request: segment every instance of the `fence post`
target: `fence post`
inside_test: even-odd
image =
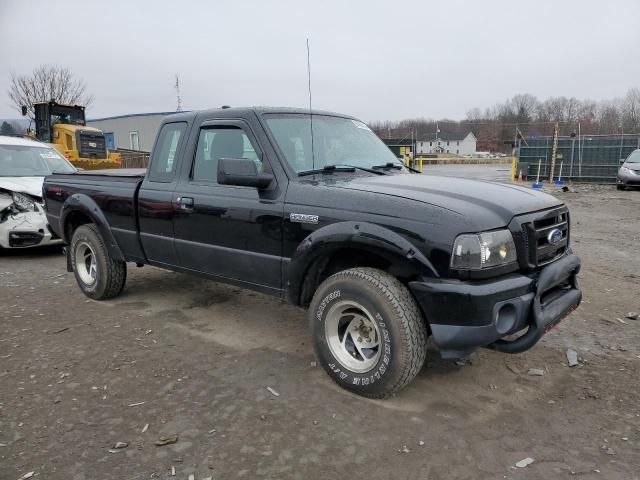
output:
[[[572,138],[571,158],[570,165],[570,169],[569,178],[571,179],[573,175],[573,170],[574,154],[575,142],[575,138],[576,137]]]
[[[558,139],[558,123],[556,122],[554,126],[553,137],[552,150],[551,157],[550,166],[549,181],[553,181],[555,166],[557,153]]]

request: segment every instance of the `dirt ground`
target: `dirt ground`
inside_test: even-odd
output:
[[[640,479],[640,321],[624,318],[629,311],[640,311],[640,191],[617,192],[613,187],[576,187],[577,193],[557,193],[571,208],[573,248],[584,260],[580,279],[584,294],[584,304],[531,351],[516,356],[480,350],[465,364],[441,360],[433,350],[415,382],[389,401],[368,401],[337,388],[316,365],[307,333],[305,312],[266,296],[149,267],[131,269],[123,296],[108,302],[91,301],[81,294],[59,250],[0,253],[0,480],[15,480],[30,472],[46,480],[186,478],[245,479],[263,478],[324,479],[539,479],[543,478]],[[581,364],[569,369],[565,351],[570,347],[578,352]],[[156,447],[157,439],[178,435],[178,442]],[[535,461],[524,469],[513,466],[529,456]],[[527,375],[530,368],[544,369],[544,376]],[[128,442],[127,448],[113,449],[116,442]]]

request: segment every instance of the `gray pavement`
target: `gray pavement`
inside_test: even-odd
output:
[[[423,170],[424,174],[447,176],[501,182],[505,182],[510,180],[511,165],[507,163],[502,164],[459,164],[437,165],[424,165]]]

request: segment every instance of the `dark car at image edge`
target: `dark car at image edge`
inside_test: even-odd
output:
[[[48,176],[42,188],[50,227],[67,242],[67,264],[84,294],[99,301],[120,295],[126,282],[127,262],[183,272],[263,292],[308,309],[308,320],[318,361],[337,384],[362,396],[382,399],[408,384],[424,365],[428,336],[444,358],[465,357],[480,346],[514,354],[528,349],[580,304],[582,295],[576,280],[581,260],[570,251],[570,212],[560,201],[550,195],[517,186],[421,174],[405,168],[366,125],[353,117],[327,112],[258,107],[217,109],[177,114],[165,118],[158,133],[147,170],[90,171]]]

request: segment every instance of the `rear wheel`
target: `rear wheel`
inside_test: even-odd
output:
[[[87,224],[79,227],[74,231],[69,249],[72,268],[77,282],[81,290],[89,297],[96,300],[102,300],[112,298],[120,294],[124,287],[126,280],[126,262],[113,259],[109,252],[96,226],[92,224]]]
[[[398,391],[413,380],[423,366],[426,355],[426,326],[418,306],[408,289],[394,277],[380,270],[369,268],[354,268],[337,273],[322,283],[316,292],[309,309],[309,319],[315,350],[319,361],[332,379],[342,387],[360,395],[371,398],[384,398]]]

